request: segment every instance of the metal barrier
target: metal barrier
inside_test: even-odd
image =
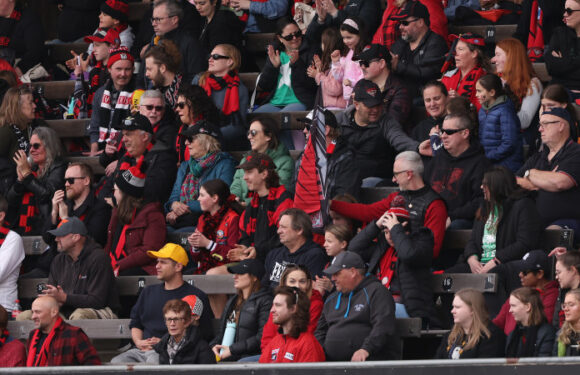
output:
[[[492,371],[494,375],[512,375],[523,372],[527,375],[545,375],[549,373],[556,373],[560,375],[577,373],[580,362],[580,357],[566,357],[564,358],[538,358],[512,359],[448,360],[392,361],[351,363],[350,362],[304,363],[290,364],[241,364],[157,366],[137,365],[115,366],[69,367],[37,368],[22,368],[2,369],[2,374],[89,374],[93,375],[102,374],[110,374],[130,371],[145,375],[150,374],[189,374],[193,373],[219,375],[300,375],[316,373],[318,375],[334,375],[339,373],[346,375],[414,375],[418,373],[426,373],[434,375],[465,374],[467,370],[470,375],[489,375]]]

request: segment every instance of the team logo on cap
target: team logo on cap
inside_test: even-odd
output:
[[[369,88],[366,91],[367,94],[374,97],[377,95],[377,92],[376,88],[371,88],[373,87]]]
[[[127,58],[127,54],[123,53],[121,53],[120,56],[121,59],[126,60]]]

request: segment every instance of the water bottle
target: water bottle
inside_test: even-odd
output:
[[[231,320],[228,320],[224,333],[221,345],[225,346],[229,346],[228,347],[232,345],[234,341],[236,330],[236,325],[235,321]],[[220,352],[220,356],[222,355],[223,351],[221,348]]]
[[[11,315],[12,313],[12,318],[15,319],[21,312],[21,307],[18,299],[15,300],[15,305],[14,310],[13,308]]]

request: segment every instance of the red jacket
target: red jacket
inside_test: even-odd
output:
[[[46,366],[92,365],[102,365],[97,353],[87,336],[81,328],[73,326],[63,322],[60,326],[55,328],[55,335],[51,342],[48,353]],[[30,331],[28,343],[28,356],[34,355],[35,351],[31,346],[33,338],[38,329]]]
[[[9,336],[6,343],[0,347],[0,367],[22,367],[26,366],[26,349],[25,345],[18,340],[13,338]]]
[[[395,0],[387,0],[387,7],[383,14],[383,16],[381,24],[375,33],[371,43],[382,44],[390,49],[395,41],[400,37],[400,33],[398,29],[398,21],[388,19],[392,16],[398,14],[401,8],[395,7]],[[434,32],[440,35],[446,40],[448,36],[447,19],[444,13],[444,9],[441,0],[420,0],[421,3],[426,6],[429,12],[430,20],[430,29]]]
[[[482,76],[486,74],[485,70],[478,66],[477,66],[462,78],[461,77],[461,73],[459,69],[454,69],[445,73],[440,82],[444,84],[448,91],[455,90],[458,96],[463,96],[469,99],[472,104],[476,107],[477,111],[481,108],[481,104],[475,95],[476,93],[476,83]]]
[[[316,329],[320,315],[321,315],[324,304],[321,294],[316,290],[312,290],[312,295],[310,299],[310,320],[307,331],[308,332],[313,334]],[[271,341],[278,333],[278,326],[272,322],[272,314],[270,313],[268,320],[264,326],[262,331],[261,348],[263,353]]]
[[[303,332],[296,340],[288,335],[278,334],[272,339],[267,347],[262,352],[259,363],[288,363],[311,362],[321,362],[325,361],[325,355],[322,347],[312,333],[308,332]]]
[[[165,217],[162,210],[161,204],[157,202],[153,202],[144,205],[137,213],[132,223],[128,228],[126,232],[126,242],[124,248],[127,255],[118,262],[120,272],[129,269],[137,267],[141,268],[151,275],[156,275],[155,260],[147,255],[147,251],[156,251],[160,249],[165,245],[166,231]],[[120,225],[118,222],[117,209],[114,208],[108,230],[108,236],[105,248],[106,254],[115,251],[117,241],[113,244],[115,232]]]
[[[374,203],[370,204],[350,203],[333,200],[330,209],[343,216],[357,220],[366,223],[379,218],[390,208],[391,202],[398,193],[396,192],[391,194],[386,198]],[[447,212],[444,200],[438,199],[431,203],[427,209],[424,220],[424,226],[428,228],[432,231],[434,238],[434,244],[433,257],[437,259],[442,246],[446,228]]]
[[[229,208],[219,225],[216,232],[216,241],[211,245],[212,249],[206,249],[194,251],[192,247],[191,258],[198,263],[197,273],[202,274],[210,268],[216,267],[227,263],[227,255],[228,251],[235,247],[240,237],[239,222],[239,214]],[[198,219],[197,230],[203,234],[205,224],[203,215]],[[214,253],[222,257],[221,261],[213,257]]]
[[[559,284],[555,281],[550,281],[543,290],[539,290],[541,299],[544,307],[544,312],[549,323],[552,324],[555,306],[559,292]],[[516,326],[516,322],[513,316],[509,311],[509,297],[502,307],[498,315],[493,319],[493,323],[498,327],[503,330],[506,335],[508,335],[513,331]]]

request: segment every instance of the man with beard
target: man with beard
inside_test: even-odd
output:
[[[419,88],[429,81],[440,77],[440,71],[444,61],[444,57],[448,50],[445,40],[439,35],[430,30],[430,16],[427,7],[418,1],[408,1],[405,6],[393,19],[400,20],[400,28],[401,36],[393,45],[391,51],[392,59],[391,63],[393,72],[403,79],[411,97],[420,96]]]
[[[177,93],[181,85],[182,80],[182,76],[178,73],[180,69],[181,55],[176,45],[170,40],[164,40],[148,49],[144,56],[145,64],[145,75],[151,82],[154,87],[163,93],[166,104],[174,110],[176,109],[177,97]]]

